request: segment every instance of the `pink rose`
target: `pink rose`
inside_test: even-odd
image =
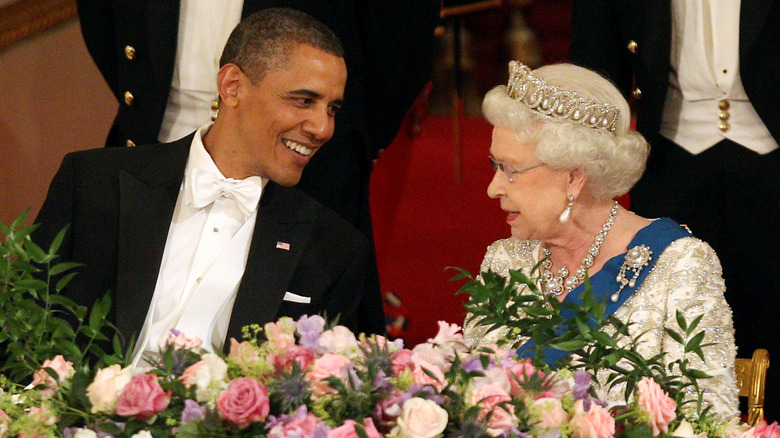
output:
[[[398,417],[396,429],[390,434],[402,438],[433,438],[441,436],[447,425],[448,421],[448,416],[447,411],[431,400],[427,400],[417,397],[412,397],[403,404],[401,415]]]
[[[374,408],[373,417],[377,419],[378,427],[384,432],[389,432],[396,419],[401,413],[401,406],[407,394],[403,391],[396,389],[384,399],[378,402]]]
[[[382,435],[379,433],[370,417],[366,417],[363,421],[363,426],[354,420],[346,420],[344,424],[338,428],[332,429],[327,433],[327,438],[360,438],[355,428],[362,427],[365,432],[365,435],[369,438],[382,438]]]
[[[133,373],[131,367],[122,368],[119,364],[115,364],[98,371],[92,382],[87,388],[86,393],[92,405],[91,410],[92,413],[99,413],[114,414],[118,397],[124,388],[131,380]]]
[[[414,353],[412,360],[416,362],[421,361],[437,366],[440,369],[446,372],[450,367],[455,354],[452,349],[448,349],[440,348],[432,344],[426,343],[419,344],[412,349]]]
[[[780,427],[776,421],[768,425],[766,421],[762,419],[757,425],[742,434],[741,438],[780,438]]]
[[[66,361],[62,355],[56,355],[53,361],[48,359],[43,362],[42,367],[33,374],[33,386],[43,385],[47,388],[41,391],[43,398],[48,398],[52,396],[54,392],[59,388],[59,384],[45,369],[50,368],[54,370],[57,375],[60,383],[69,378],[75,373],[72,362]]]
[[[468,403],[474,406],[480,406],[479,418],[483,419],[487,418],[488,429],[487,434],[494,437],[502,434],[511,429],[515,423],[514,412],[514,406],[505,402],[511,401],[509,394],[499,385],[491,383],[482,386],[471,391],[468,398]]]
[[[350,363],[350,360],[344,356],[338,354],[328,353],[316,359],[313,363],[311,368],[306,375],[306,379],[312,382],[312,393],[316,396],[321,396],[330,393],[336,392],[324,379],[331,376],[342,378],[341,369]]]
[[[262,421],[268,416],[270,409],[270,402],[268,396],[268,390],[262,383],[250,377],[240,377],[230,382],[228,389],[221,394],[219,398],[218,405],[220,417],[229,422],[239,429],[244,429],[254,422]]]
[[[661,433],[668,433],[668,424],[676,418],[676,402],[651,378],[647,377],[643,377],[637,385],[639,405],[642,409],[650,415],[651,419],[650,423],[653,436],[657,436]]]
[[[143,421],[148,420],[158,413],[162,411],[169,405],[171,398],[172,390],[164,391],[159,384],[157,375],[151,373],[146,374],[137,374],[132,377],[119,396],[117,400],[117,406],[116,411],[119,416],[132,416]]]
[[[402,349],[398,351],[391,354],[393,375],[397,377],[404,370],[413,368],[413,364],[411,359],[413,354],[412,350],[406,349]]]
[[[198,369],[206,365],[205,360],[201,360],[186,368],[183,373],[179,376],[179,380],[184,384],[186,388],[189,388],[197,383],[197,377]]]
[[[292,367],[293,363],[297,363],[298,367],[302,370],[307,370],[314,362],[316,355],[314,351],[305,347],[296,345],[286,351],[286,353],[282,356],[277,356],[277,363],[274,364],[283,369],[287,369]]]
[[[583,401],[579,400],[575,402],[575,414],[571,422],[573,430],[573,438],[608,438],[615,435],[615,421],[608,411],[598,404],[592,403],[588,412],[584,412]]]
[[[525,394],[525,391],[521,385],[526,382],[536,373],[542,380],[545,376],[544,373],[535,369],[531,363],[530,359],[526,358],[525,360],[513,363],[511,367],[505,369],[511,386],[510,395],[513,397],[518,397]]]
[[[538,414],[539,423],[535,426],[546,429],[553,429],[558,428],[568,420],[568,414],[563,408],[560,399],[547,397],[535,399],[532,403],[534,407],[534,412]]]
[[[296,418],[286,423],[279,423],[270,429],[267,435],[268,438],[304,437],[310,437],[314,432],[319,422],[318,418],[311,413],[307,413],[301,418]]]
[[[167,339],[166,344],[169,345],[173,345],[174,350],[184,349],[191,350],[198,348],[202,345],[202,340],[197,337],[193,338],[189,338],[185,336],[183,332],[176,331],[175,336],[171,336]]]
[[[425,385],[429,385],[440,391],[445,387],[445,377],[443,371],[438,367],[419,358],[413,357],[414,367],[412,371],[412,379],[414,383],[422,386]],[[429,373],[433,375],[432,378]]]
[[[257,348],[248,341],[238,342],[234,337],[230,339],[231,346],[228,358],[235,362],[240,366],[251,366],[261,361]]]

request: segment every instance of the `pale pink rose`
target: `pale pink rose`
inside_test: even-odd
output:
[[[186,368],[184,371],[178,378],[184,384],[186,388],[189,388],[197,383],[196,377],[197,375],[198,369],[206,365],[205,360],[201,360]]]
[[[240,366],[246,366],[250,367],[261,360],[258,352],[258,348],[247,341],[239,342],[234,338],[230,339],[231,346],[228,358],[235,362]]]
[[[422,359],[413,356],[413,360],[414,366],[411,374],[413,382],[421,386],[426,385],[430,385],[440,391],[446,386],[446,383],[444,373],[438,366],[427,362]],[[432,377],[429,373],[433,375]]]
[[[280,423],[270,429],[267,435],[268,438],[304,437],[311,437],[319,421],[315,415],[308,413],[302,419],[298,418],[284,424]]]
[[[403,404],[401,415],[398,417],[396,429],[390,434],[402,438],[433,438],[441,436],[447,425],[448,421],[448,412],[431,400],[427,400],[417,397],[412,397]]]
[[[407,369],[413,369],[414,364],[411,359],[413,354],[412,350],[406,349],[403,349],[391,354],[392,363],[391,367],[393,372],[393,375],[397,377],[401,372]]]
[[[426,343],[416,345],[412,350],[414,354],[412,358],[413,361],[417,362],[418,360],[435,365],[440,369],[446,372],[450,367],[455,356],[454,350],[449,349],[440,348],[432,344]]]
[[[447,349],[454,349],[460,352],[466,352],[469,348],[469,341],[465,340],[462,333],[460,333],[461,327],[456,324],[449,324],[444,321],[438,321],[439,330],[437,334],[434,338],[428,340],[428,342]]]
[[[251,423],[262,421],[268,416],[270,409],[270,402],[268,396],[268,390],[262,383],[251,377],[241,377],[231,381],[227,390],[220,395],[218,403],[218,408],[220,417],[231,423],[239,430],[247,428]]]
[[[158,413],[162,411],[169,405],[171,398],[172,390],[164,391],[159,384],[157,375],[151,373],[134,375],[118,397],[116,409],[117,414],[121,416],[131,416],[144,421],[148,420]]]
[[[47,359],[43,362],[42,367],[33,374],[32,386],[44,385],[46,389],[41,390],[41,394],[44,399],[50,398],[59,387],[58,382],[45,369],[50,368],[54,370],[57,375],[60,382],[72,377],[75,372],[72,362],[66,361],[62,355],[58,355],[52,360]]]
[[[561,425],[568,421],[568,414],[563,408],[560,399],[548,397],[533,400],[532,404],[534,407],[534,413],[537,414],[539,423],[535,426],[537,427],[547,429],[553,429],[560,428]]]
[[[173,335],[168,338],[166,342],[167,345],[173,345],[174,350],[178,350],[182,349],[193,350],[197,348],[201,347],[202,343],[201,339],[197,337],[193,338],[189,338],[185,336],[183,332],[178,332],[175,336]]]
[[[346,421],[342,426],[330,430],[327,434],[327,438],[360,438],[356,430],[356,427],[360,427],[356,421],[351,419]],[[378,431],[373,422],[372,418],[366,417],[363,421],[364,424],[362,426],[368,438],[382,438],[382,435]]]
[[[312,391],[313,395],[318,396],[336,392],[324,379],[331,376],[342,378],[341,369],[350,363],[350,360],[344,356],[338,354],[328,353],[316,359],[313,363],[310,370],[306,373],[306,379],[312,382]]]
[[[586,413],[584,410],[584,405],[582,400],[575,401],[575,413],[571,421],[574,438],[607,438],[615,436],[615,423],[614,419],[606,409],[595,403],[591,403],[590,408]]]
[[[766,421],[762,419],[757,425],[746,431],[742,434],[741,438],[780,438],[780,427],[776,421],[768,425]]]
[[[282,338],[284,343],[291,336],[293,336],[296,330],[296,326],[294,320],[289,317],[283,317],[275,322],[269,322],[264,325],[263,330],[267,340],[275,344],[278,339]]]
[[[519,397],[526,394],[521,385],[526,382],[536,373],[541,378],[545,377],[544,373],[535,369],[532,364],[530,359],[526,358],[525,360],[514,362],[512,366],[505,369],[510,385],[510,395],[513,397]]]
[[[102,369],[97,372],[92,382],[86,389],[87,396],[92,404],[91,413],[101,413],[112,414],[115,412],[117,400],[119,395],[132,378],[133,372],[130,367],[122,368],[118,363]]]
[[[491,385],[496,385],[502,388],[505,392],[510,393],[511,385],[507,376],[507,372],[504,368],[498,367],[494,367],[484,371],[484,376],[474,378],[473,383],[475,387],[479,387],[490,384]]]
[[[483,419],[487,418],[488,435],[495,437],[504,433],[511,429],[515,425],[516,421],[514,414],[514,406],[505,402],[511,401],[511,398],[506,390],[499,385],[495,384],[486,384],[471,391],[466,401],[471,405],[480,407],[479,417]]]
[[[661,433],[668,433],[668,424],[676,418],[676,402],[651,378],[647,377],[643,377],[637,385],[639,405],[642,409],[650,415],[651,419],[650,423],[653,436],[657,436]]]
[[[352,356],[358,352],[358,341],[354,334],[345,326],[338,325],[329,330],[325,331],[321,336],[319,340],[318,346],[327,353],[333,353],[348,356]]]
[[[29,416],[34,422],[48,426],[52,426],[57,423],[59,419],[57,418],[47,404],[40,407],[35,406],[29,407]]]

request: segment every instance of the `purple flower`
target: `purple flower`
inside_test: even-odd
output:
[[[356,389],[362,386],[363,382],[358,376],[354,367],[353,363],[349,363],[341,368],[341,373],[343,380],[351,382],[351,387]]]
[[[464,370],[468,372],[479,371],[484,371],[484,367],[482,365],[481,359],[478,357],[470,357],[463,361],[461,365]]]
[[[296,323],[297,332],[300,336],[300,345],[313,350],[317,349],[320,337],[322,335],[325,325],[325,320],[318,315],[312,316],[302,315]]]
[[[590,398],[588,392],[591,385],[591,376],[587,371],[581,370],[576,370],[573,374],[575,384],[572,391],[574,400],[583,400],[583,408],[588,412],[590,408]]]
[[[380,392],[390,393],[393,389],[393,387],[390,376],[389,378],[384,371],[380,369],[377,374],[374,383],[374,389]]]
[[[192,421],[200,421],[205,419],[206,414],[206,410],[205,406],[200,405],[195,401],[190,399],[186,399],[184,403],[184,408],[181,415],[181,423],[185,424]]]

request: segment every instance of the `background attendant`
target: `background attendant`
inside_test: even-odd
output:
[[[53,181],[46,200],[36,221],[41,224],[32,238],[46,247],[62,226],[71,225],[61,248],[62,258],[87,265],[65,292],[82,304],[90,305],[107,291],[112,291],[114,307],[110,316],[125,336],[140,333],[136,347],[136,361],[142,352],[154,352],[173,327],[204,340],[206,344],[220,349],[228,337],[240,337],[240,327],[252,323],[262,324],[280,317],[324,312],[356,331],[382,332],[384,324],[379,292],[371,278],[369,240],[345,220],[292,186],[297,183],[306,164],[333,135],[336,113],[342,105],[347,74],[340,42],[329,29],[306,14],[288,9],[268,9],[244,19],[231,35],[223,53],[216,82],[222,104],[217,119],[174,143],[131,148],[109,148],[68,154]]]
[[[780,86],[780,7],[780,0],[640,1],[574,0],[570,61],[599,71],[614,81],[626,97],[632,92],[637,102],[637,128],[649,141],[652,149],[646,173],[631,192],[631,206],[637,213],[651,217],[670,216],[689,226],[696,234],[710,243],[720,256],[727,287],[726,297],[732,308],[740,356],[750,357],[754,348],[768,348],[771,357],[780,357],[780,338],[772,335],[780,330],[776,313],[778,301],[775,292],[780,274],[780,183],[780,153],[777,148],[780,137]],[[766,417],[776,419],[780,413],[780,372],[767,373]]]

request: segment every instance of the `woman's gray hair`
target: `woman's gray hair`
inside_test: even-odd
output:
[[[576,91],[581,96],[617,107],[620,112],[614,135],[565,119],[552,119],[507,96],[506,86],[495,87],[485,95],[482,107],[486,119],[492,124],[512,131],[520,142],[535,144],[538,159],[555,168],[571,170],[577,168],[583,172],[587,179],[585,190],[598,199],[610,199],[628,192],[639,179],[644,171],[650,146],[640,134],[630,129],[630,107],[616,87],[608,80],[595,72],[572,64],[555,64],[538,68],[532,72],[534,76],[567,91]]]

